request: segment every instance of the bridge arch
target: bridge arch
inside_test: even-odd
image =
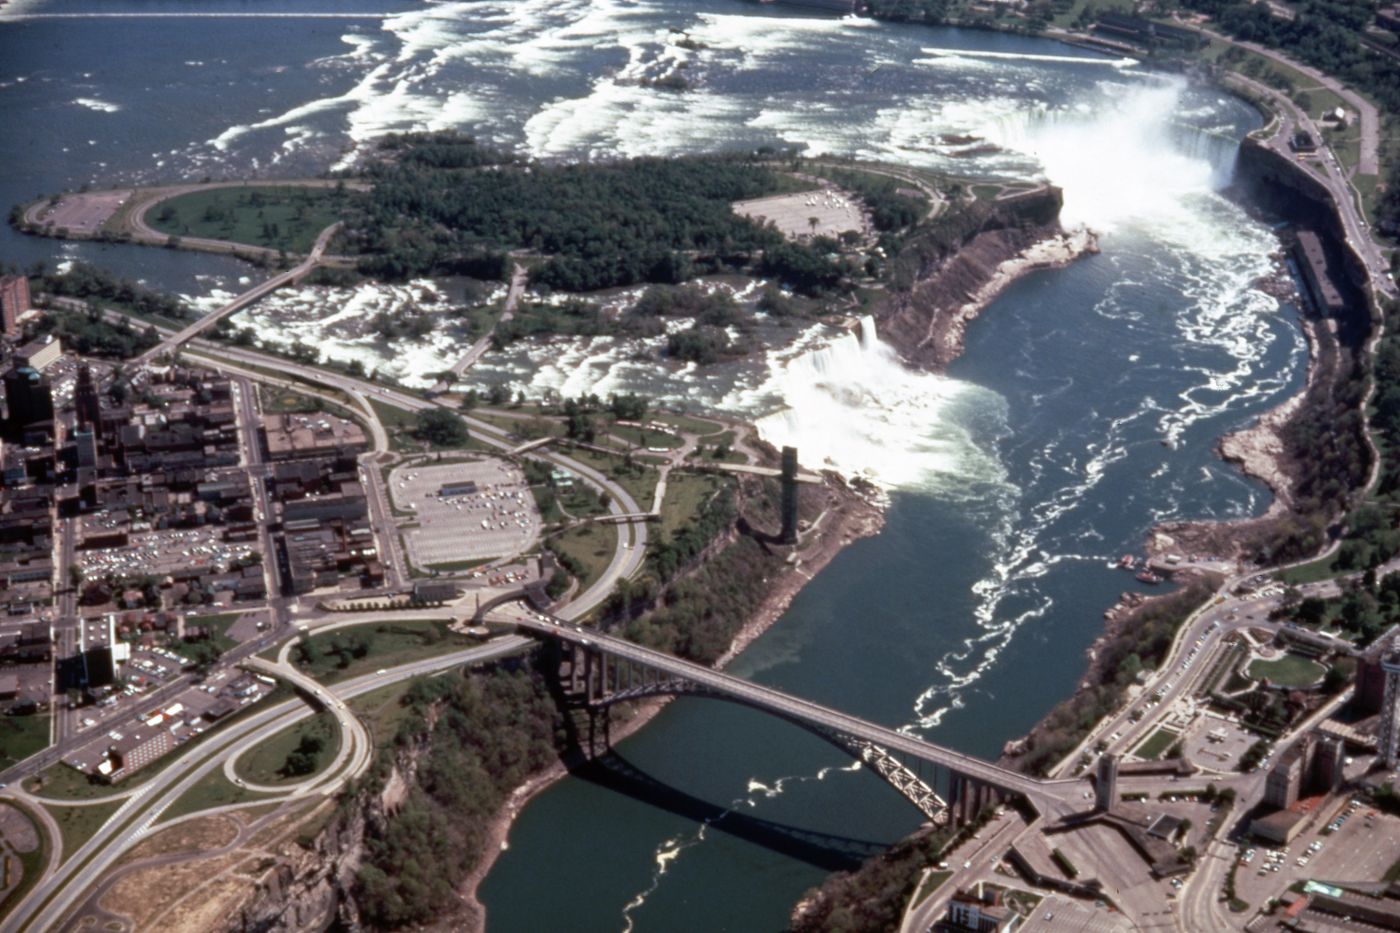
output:
[[[594,711],[603,711],[619,703],[664,696],[678,697],[685,696],[726,701],[789,723],[826,742],[865,766],[918,809],[934,825],[948,825],[951,811],[948,805],[929,784],[876,743],[750,702],[741,697],[710,689],[682,678],[665,678],[619,690],[588,691],[587,706]]]

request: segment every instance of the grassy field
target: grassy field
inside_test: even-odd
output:
[[[295,253],[308,253],[321,230],[344,216],[355,195],[329,188],[304,188],[289,186],[251,186],[194,192],[165,200],[150,208],[145,215],[147,224],[154,230],[171,235],[225,240]]]
[[[19,884],[0,900],[0,917],[6,917],[10,910],[22,900],[38,881],[43,868],[47,865],[51,848],[51,844],[37,819],[33,816],[29,807],[13,801],[6,802],[25,815],[33,826],[41,844],[31,852],[18,854],[19,866],[22,874]]]
[[[211,629],[211,641],[222,651],[228,651],[236,647],[240,643],[227,635],[228,629],[245,614],[241,612],[234,612],[192,617],[187,620],[187,625],[197,626]]]
[[[917,905],[936,892],[938,888],[952,876],[953,871],[943,870],[931,872],[927,875],[914,898],[913,903]]]
[[[47,747],[50,739],[50,716],[46,714],[32,714],[30,715],[9,715],[0,717],[0,768],[7,768]]]
[[[679,436],[667,432],[645,428],[641,428],[625,425],[611,424],[608,428],[609,433],[634,446],[645,448],[656,448],[670,450],[680,447],[683,442]]]
[[[405,680],[368,692],[348,701],[348,705],[369,731],[372,743],[378,748],[392,740],[401,722],[414,714],[412,708],[403,704],[402,699],[412,685],[413,680]]]
[[[1283,571],[1275,575],[1276,579],[1288,585],[1299,585],[1333,578],[1342,572],[1336,567],[1337,551],[1331,555],[1310,563],[1300,565]]]
[[[1157,760],[1180,739],[1179,733],[1163,728],[1159,728],[1134,750],[1133,754],[1140,758],[1147,760]]]
[[[472,645],[472,640],[448,631],[448,623],[440,620],[406,620],[391,622],[368,623],[313,636],[309,640],[311,652],[309,661],[305,660],[300,647],[293,649],[292,655],[301,670],[326,684],[450,652]]]
[[[100,829],[122,804],[122,800],[108,803],[78,806],[58,806],[48,805],[46,808],[59,826],[63,845],[63,862],[67,862],[92,835]]]
[[[642,510],[649,509],[653,498],[658,479],[658,473],[651,469],[644,469],[638,472],[629,471],[624,465],[624,458],[620,455],[612,455],[581,448],[574,448],[568,453],[571,457],[608,475],[631,495]]]
[[[1273,684],[1287,688],[1301,688],[1310,686],[1320,681],[1326,672],[1323,666],[1309,659],[1293,655],[1286,655],[1275,661],[1256,660],[1250,664],[1248,671],[1250,677],[1256,680],[1262,680],[1266,678]]]
[[[457,573],[471,570],[489,563],[494,559],[491,558],[478,559],[426,564],[427,569],[445,573]]]
[[[326,711],[299,721],[265,739],[238,760],[235,766],[236,773],[245,780],[264,785],[294,784],[320,773],[331,764],[339,750],[342,738],[334,716]],[[282,773],[290,755],[297,750],[304,739],[320,740],[321,746],[312,756],[316,767],[306,774],[286,775]]]
[[[721,487],[732,481],[723,477],[707,474],[699,475],[673,472],[668,481],[665,500],[662,505],[661,527],[664,534],[671,535],[686,524],[693,521]]]
[[[649,420],[669,425],[681,431],[702,436],[713,435],[721,432],[724,428],[723,424],[681,414],[659,413],[649,418]]]
[[[162,814],[160,822],[164,823],[189,814],[218,807],[267,799],[271,799],[271,795],[258,793],[236,786],[225,777],[222,768],[216,768],[193,785]]]
[[[612,524],[577,525],[549,539],[549,547],[557,553],[573,558],[585,569],[579,577],[581,587],[586,587],[599,578],[609,565],[617,545],[618,526]]]
[[[414,437],[418,422],[416,414],[384,403],[375,398],[369,397],[370,405],[389,436],[391,449],[396,452],[422,453],[426,450],[433,451],[461,450],[495,452],[496,449],[477,439],[474,433],[469,431],[469,437],[466,443],[459,447],[444,447],[429,444]]]

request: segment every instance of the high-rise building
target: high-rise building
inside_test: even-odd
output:
[[[28,279],[22,275],[7,275],[0,278],[0,333],[11,338],[18,336],[19,330],[17,322],[19,317],[31,308],[31,300]]]
[[[43,374],[29,367],[17,367],[5,372],[3,379],[8,415],[5,424],[5,434],[12,438],[22,438],[28,428],[41,427],[47,422],[51,431],[54,417],[54,408],[51,388],[47,379]]]
[[[1378,755],[1391,770],[1395,769],[1400,762],[1400,643],[1400,637],[1392,637],[1380,657],[1380,666],[1384,676],[1384,691],[1378,735]]]
[[[782,526],[780,540],[782,544],[796,544],[798,527],[798,457],[796,448],[790,446],[782,448],[781,503],[781,512]]]
[[[1341,739],[1314,733],[1313,738],[1313,753],[1310,772],[1310,788],[1317,792],[1334,792],[1343,784],[1344,776],[1345,749]]]
[[[88,363],[81,363],[78,369],[75,391],[75,407],[79,426],[95,429],[100,423],[101,418],[100,397]]]
[[[1109,754],[1102,754],[1098,761],[1095,783],[1096,811],[1101,812],[1107,812],[1111,810],[1117,798],[1117,780],[1119,760],[1117,755]]]
[[[1276,764],[1271,768],[1266,777],[1264,803],[1269,806],[1279,809],[1286,809],[1292,806],[1298,799],[1302,786],[1308,748],[1308,744],[1305,738],[1287,750]]]

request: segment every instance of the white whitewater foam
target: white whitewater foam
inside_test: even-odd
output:
[[[1121,69],[1135,67],[1138,63],[1136,59],[1126,57],[1117,59],[1096,57],[959,49],[932,47],[923,47],[921,51],[936,58],[946,57],[982,59],[1023,62],[1040,64],[1047,63],[1068,63],[1078,65],[1099,65]]]
[[[878,338],[872,318],[861,318],[858,334],[845,334],[823,346],[775,364],[763,391],[783,399],[786,408],[756,421],[761,437],[777,446],[796,446],[805,465],[831,467],[847,475],[859,475],[888,488],[920,488],[945,494],[1004,483],[1004,470],[991,453],[980,449],[965,424],[969,416],[989,413],[1004,418],[1004,401],[993,392],[946,376],[913,370],[902,363],[891,348]]]
[[[120,105],[95,98],[77,98],[71,103],[95,111],[105,113],[114,113],[118,112],[122,109]]]

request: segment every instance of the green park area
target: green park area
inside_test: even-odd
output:
[[[726,485],[732,483],[731,479],[719,475],[682,473],[673,471],[668,480],[665,499],[662,506],[661,529],[664,534],[673,535],[683,527],[696,521],[706,505],[711,502],[718,491]]]
[[[616,550],[618,525],[586,523],[568,529],[553,537],[548,542],[550,550],[558,556],[560,561],[578,581],[581,589],[588,587],[601,576],[610,563]]]
[[[322,230],[344,216],[356,195],[346,190],[327,187],[249,186],[212,188],[170,198],[150,207],[145,216],[146,224],[158,232],[173,236],[224,240],[294,253],[307,253]]]
[[[323,683],[327,684],[373,672],[378,669],[398,666],[470,646],[473,642],[466,637],[449,631],[447,622],[439,620],[407,620],[390,623],[367,623],[313,636],[300,642],[293,652],[293,658],[303,672]]]
[[[272,795],[262,794],[235,785],[228,779],[221,767],[212,770],[201,778],[165,810],[161,816],[163,823],[194,813],[214,808],[264,800],[276,800]]]
[[[7,715],[0,718],[0,767],[7,768],[49,746],[50,728],[50,717],[46,714],[31,714],[29,715]]]
[[[262,741],[239,759],[236,765],[236,773],[245,780],[255,784],[272,786],[297,783],[324,770],[336,758],[341,742],[340,730],[333,715],[324,711],[293,724]]]
[[[109,802],[85,805],[65,806],[46,805],[46,808],[59,827],[63,846],[63,861],[70,859],[112,816],[122,805],[125,801],[116,800]]]
[[[1146,740],[1137,747],[1133,754],[1144,760],[1159,760],[1180,738],[1179,733],[1163,728],[1159,728]]]
[[[32,849],[17,853],[17,859],[9,865],[5,883],[13,885],[0,899],[0,917],[7,916],[9,911],[22,900],[40,879],[44,867],[48,862],[51,845],[39,822],[28,807],[11,800],[6,805],[19,812],[32,827],[39,844]],[[20,876],[16,884],[14,875],[17,867]]]
[[[1251,663],[1248,669],[1249,676],[1256,681],[1267,679],[1273,685],[1288,688],[1305,688],[1318,683],[1326,673],[1326,669],[1321,665],[1309,659],[1290,654],[1286,654],[1277,660],[1256,660]]]

